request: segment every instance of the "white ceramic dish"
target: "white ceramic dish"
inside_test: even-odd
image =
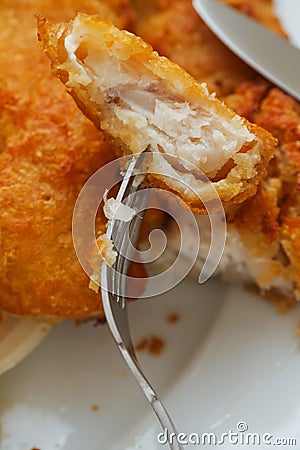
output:
[[[153,356],[144,351],[139,353],[146,372],[165,402],[177,424],[178,430],[187,434],[213,432],[220,436],[222,432],[235,431],[238,422],[247,422],[250,432],[271,433],[280,438],[288,437],[300,439],[300,396],[298,389],[300,364],[299,339],[295,334],[300,312],[296,309],[284,316],[279,315],[270,304],[235,288],[231,288],[217,281],[210,282],[200,288],[195,282],[187,281],[161,298],[132,304],[130,310],[135,342],[155,334],[167,343],[160,356]],[[26,360],[0,378],[1,450],[29,450],[34,447],[43,450],[121,450],[130,449],[157,450],[165,447],[157,443],[157,435],[161,430],[146,401],[129,374],[106,327],[94,327],[90,324],[77,327],[70,322],[59,325]],[[179,314],[179,321],[171,325],[165,318],[172,312]],[[224,448],[244,448],[236,446],[223,446]],[[192,445],[185,448],[196,448]]]
[[[51,329],[49,325],[41,321],[33,319],[21,319],[12,317],[8,317],[0,322],[0,375],[13,368],[23,359],[34,350],[34,349],[46,336]]]
[[[246,445],[241,443],[241,436],[250,433],[258,433],[261,439],[265,433],[273,434],[273,439],[297,439],[283,448],[300,448],[300,399],[299,388],[300,356],[299,339],[296,335],[300,313],[297,307],[284,316],[279,315],[268,303],[239,289],[227,286],[217,281],[211,281],[200,287],[196,282],[187,281],[158,299],[137,302],[129,307],[135,342],[155,334],[166,343],[160,356],[153,356],[144,351],[139,353],[145,371],[163,399],[177,425],[178,430],[189,438],[190,433],[214,433],[219,439],[222,433],[237,432],[240,442],[232,445],[228,440],[218,446],[225,449],[264,448],[269,450],[270,444]],[[77,327],[70,322],[59,324],[30,356],[0,378],[0,450],[100,450],[156,450],[168,447],[158,443],[157,437],[161,430],[146,401],[129,374],[116,348],[106,327],[93,327],[91,323]],[[277,0],[277,11],[295,43],[300,45],[300,0]],[[178,322],[171,324],[166,319],[167,315],[174,312],[179,315]],[[241,423],[249,428],[245,431],[237,431]],[[201,448],[191,443],[184,448]]]

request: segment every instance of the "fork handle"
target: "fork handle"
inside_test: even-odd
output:
[[[177,438],[178,433],[177,432],[175,426],[170,417],[166,409],[154,390],[150,383],[141,370],[137,359],[135,353],[130,355],[127,349],[122,345],[118,345],[119,349],[121,353],[132,373],[139,385],[152,407],[162,427],[167,434],[169,444],[171,450],[183,450],[183,447],[178,443]]]
[[[103,291],[102,294],[102,301],[108,325],[119,349],[132,374],[138,383],[153,409],[161,425],[168,437],[168,442],[171,450],[183,450],[183,447],[178,443],[177,438],[178,434],[172,421],[164,406],[151,385],[141,370],[130,336],[122,336],[116,323],[122,318],[123,321],[127,321],[127,309],[121,309],[117,302],[110,302],[109,299],[108,292]],[[105,273],[106,268],[104,268]]]

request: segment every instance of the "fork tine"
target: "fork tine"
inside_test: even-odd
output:
[[[126,225],[126,223],[115,220],[110,220],[108,224],[106,235],[108,238],[113,240],[114,245],[118,252],[117,260],[115,264],[115,269],[112,269],[109,271],[111,276],[112,282],[110,288],[117,286],[115,281],[116,275],[116,271],[120,271],[120,265],[121,263],[119,250],[122,242],[122,226]],[[134,155],[128,167],[118,192],[117,199],[118,201],[122,202],[128,191],[130,184],[132,181],[132,176],[136,167],[137,163],[137,159],[136,155]],[[116,300],[119,304],[121,298],[116,294]],[[113,292],[116,292],[114,288],[113,288]]]
[[[135,247],[138,237],[139,230],[143,219],[143,213],[141,212],[132,219],[131,224],[123,221],[115,220],[112,229],[112,237],[116,248],[118,252],[117,260],[115,264],[116,271],[119,272],[118,283],[115,282],[116,274],[117,273],[113,272],[113,278],[112,282],[116,296],[116,301],[121,303],[122,308],[125,308],[125,277],[121,275],[127,275],[132,255],[129,252],[129,248]],[[142,153],[138,158],[134,157],[129,166],[125,175],[124,180],[117,195],[117,199],[133,209],[139,199],[134,195],[139,189],[138,185],[135,186],[133,182],[134,180],[133,174],[140,167],[143,157]],[[146,191],[143,191],[141,204],[139,209],[142,209],[148,201],[148,196],[144,195]],[[120,296],[122,292],[124,295]]]
[[[143,160],[143,156],[147,149],[142,154],[133,157],[129,165],[116,199],[133,209],[137,204],[139,207],[139,213],[134,217],[130,223],[115,220],[112,229],[112,237],[116,248],[118,252],[117,260],[115,264],[116,271],[120,273],[118,277],[119,282],[116,284],[115,279],[116,275],[113,271],[113,284],[116,295],[117,302],[122,304],[121,305],[124,309],[126,305],[125,296],[126,284],[125,282],[129,267],[132,254],[129,254],[129,248],[135,247],[138,237],[139,230],[141,225],[144,213],[143,207],[148,203],[148,190],[143,190],[143,193],[139,196],[134,195],[139,189],[139,185],[135,185],[133,175],[138,175],[137,172],[141,165]]]
[[[116,285],[117,301],[121,302],[122,309],[126,307],[126,277],[138,238],[141,225],[143,220],[144,212],[144,208],[149,199],[149,189],[144,189],[141,193],[141,198],[136,201],[136,196],[131,194],[128,202],[126,202],[127,205],[134,208],[140,200],[139,212],[133,218],[130,224],[128,223],[122,222],[117,230],[119,237],[118,241],[122,243],[117,247],[118,251],[118,255],[116,265],[116,269],[120,274],[118,278],[120,282]]]

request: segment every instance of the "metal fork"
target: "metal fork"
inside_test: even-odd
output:
[[[117,260],[111,269],[103,260],[101,271],[101,289],[102,301],[107,323],[119,349],[131,372],[140,386],[144,394],[152,407],[168,438],[169,445],[172,450],[182,450],[182,446],[177,442],[177,433],[173,423],[169,415],[161,401],[151,385],[145,376],[137,358],[130,334],[126,304],[127,304],[126,293],[126,280],[125,276],[127,275],[131,257],[129,250],[136,244],[141,223],[143,219],[143,212],[139,212],[133,218],[130,223],[112,219],[108,223],[106,235],[109,239],[113,239],[115,247],[118,253]],[[116,199],[133,208],[136,207],[139,211],[143,211],[148,201],[148,197],[149,190],[145,189],[138,195],[133,195],[140,189],[134,181],[143,159],[143,153],[138,156],[134,155],[129,165],[121,185]],[[126,238],[128,232],[130,236],[130,240]]]

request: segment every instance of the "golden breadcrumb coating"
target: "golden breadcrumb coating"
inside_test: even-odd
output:
[[[36,38],[36,13],[46,13],[54,18],[67,19],[75,14],[79,8],[91,13],[104,13],[106,9],[121,27],[127,25],[133,16],[125,0],[101,2],[90,0],[70,2],[65,0],[52,2],[40,1],[10,1],[1,1],[0,28],[0,205],[1,210],[0,229],[0,252],[1,256],[0,281],[1,290],[0,307],[13,314],[63,318],[81,319],[91,317],[104,318],[100,298],[88,288],[89,280],[79,264],[74,251],[71,232],[73,208],[80,189],[91,174],[115,156],[112,146],[104,140],[103,134],[80,112],[59,81],[50,74],[48,58],[43,53]],[[100,215],[97,226],[100,232],[104,232],[106,219]]]
[[[83,112],[120,145],[124,153],[138,153],[147,148],[162,155],[172,155],[189,161],[209,178],[224,203],[238,203],[255,193],[259,182],[265,174],[266,167],[275,150],[275,140],[264,130],[247,122],[235,114],[217,99],[209,95],[205,87],[199,84],[179,66],[160,56],[150,46],[134,35],[116,28],[109,22],[99,17],[78,14],[74,20],[67,23],[54,23],[42,18],[38,21],[39,35],[47,54],[51,59],[54,72],[63,82]],[[181,195],[196,212],[204,207],[197,191],[204,193],[203,181],[196,178],[190,168],[180,167],[175,169],[171,162],[170,175],[176,174],[178,180],[183,179],[195,190],[196,194],[177,184],[172,178],[155,176],[156,180]],[[153,163],[153,173],[158,166]]]

